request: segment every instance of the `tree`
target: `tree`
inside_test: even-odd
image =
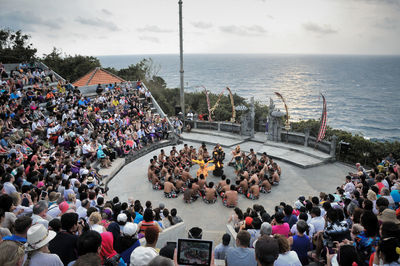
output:
[[[75,81],[95,68],[101,66],[100,62],[97,57],[90,56],[74,55],[74,56],[63,54],[62,55],[62,51],[54,47],[51,53],[43,55],[42,62],[52,69],[60,75],[70,81]]]
[[[30,42],[30,36],[21,32],[21,30],[15,31],[15,32],[9,29],[0,29],[0,62],[5,63],[14,63],[27,62],[31,63],[35,60],[35,56],[38,49],[33,48]]]

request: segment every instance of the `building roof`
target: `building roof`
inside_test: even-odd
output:
[[[125,82],[125,80],[103,69],[99,67],[96,67],[96,68],[77,80],[72,84],[75,86],[87,86],[101,84],[107,84]]]

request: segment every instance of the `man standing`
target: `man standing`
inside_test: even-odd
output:
[[[255,259],[255,253],[254,249],[249,248],[250,240],[251,236],[250,235],[247,231],[243,230],[237,234],[236,243],[237,248],[229,248],[226,254],[226,265],[229,266],[240,266],[244,265],[251,266],[256,266],[257,264],[256,260]]]

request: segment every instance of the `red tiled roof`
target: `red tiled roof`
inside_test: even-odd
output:
[[[73,83],[74,86],[85,86],[101,84],[105,84],[125,82],[125,80],[101,68],[97,67],[94,70],[88,73]]]

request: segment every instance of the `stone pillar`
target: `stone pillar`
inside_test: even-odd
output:
[[[220,132],[220,126],[221,122],[217,122],[218,128],[218,132]]]
[[[335,135],[333,135],[331,142],[330,152],[330,156],[334,158],[335,158],[336,150],[337,136]]]
[[[197,127],[197,121],[194,121],[194,125],[193,128],[196,129]]]
[[[308,127],[305,131],[305,137],[304,146],[307,147],[308,147],[308,141],[310,134],[310,130]]]

